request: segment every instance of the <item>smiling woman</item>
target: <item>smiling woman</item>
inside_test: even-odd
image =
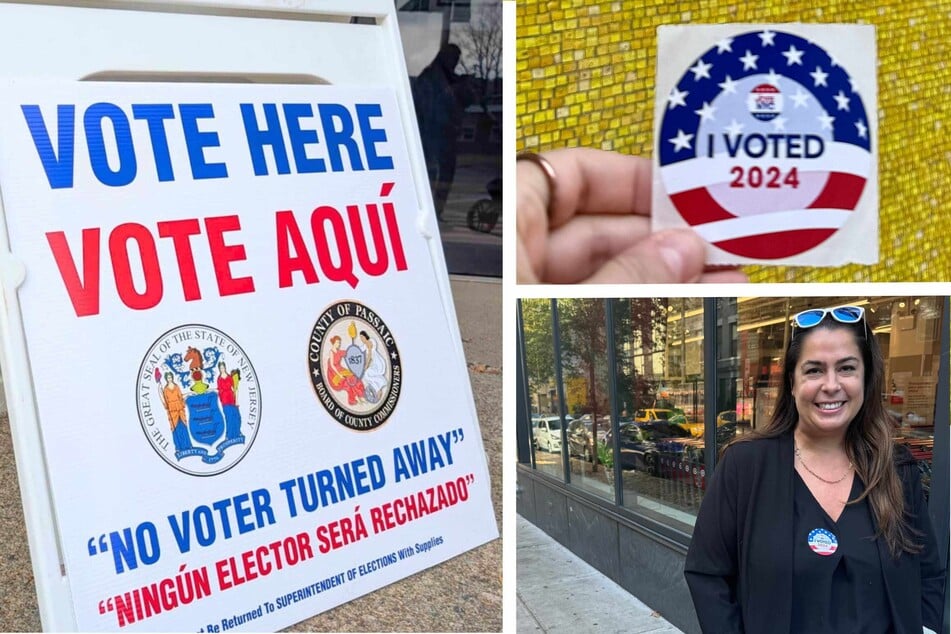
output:
[[[765,428],[738,438],[725,450],[700,509],[684,571],[703,631],[772,631],[779,623],[795,632],[880,631],[920,631],[923,626],[940,630],[945,572],[939,558],[935,534],[927,514],[919,473],[908,450],[896,450],[891,440],[893,426],[882,401],[884,368],[881,352],[866,323],[862,308],[842,307],[829,310],[808,310],[796,316],[785,357],[777,404]]]

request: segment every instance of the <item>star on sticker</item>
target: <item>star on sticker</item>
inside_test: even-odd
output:
[[[759,34],[763,46],[770,46],[774,45],[774,40],[776,33],[768,29]]]
[[[743,64],[743,69],[746,70],[757,69],[757,65],[758,55],[753,55],[751,51],[747,50],[745,55],[739,59]]]
[[[859,92],[856,86],[855,79],[850,77],[849,80],[851,89],[853,93],[858,94]]]
[[[701,118],[701,120],[708,120],[712,121],[715,119],[714,115],[716,108],[707,102],[704,102],[702,108],[698,110],[695,110],[695,114],[698,114]]]
[[[717,49],[718,55],[725,51],[732,52],[732,47],[733,38],[724,38],[717,43]]]
[[[785,131],[785,125],[788,120],[784,117],[780,116],[772,120],[772,123],[776,131]]]
[[[858,120],[855,124],[860,138],[867,138],[867,129],[866,125],[861,121],[863,120]]]
[[[678,135],[674,138],[668,139],[674,146],[675,151],[679,151],[681,149],[690,149],[690,142],[694,135],[692,134],[685,134],[682,130],[678,129]]]
[[[396,360],[398,356],[396,352],[395,351],[390,353],[391,358],[395,361]]]
[[[839,62],[836,57],[832,54],[830,52],[831,67],[835,67],[839,66]]]
[[[724,81],[718,84],[718,85],[724,93],[736,94],[736,86],[737,82],[731,79],[731,78],[728,74]]]
[[[672,109],[678,106],[686,106],[685,98],[688,94],[688,91],[679,91],[675,86],[668,98],[669,104],[669,109]]]
[[[733,136],[741,134],[745,124],[738,123],[735,119],[732,119],[730,125],[724,128],[727,133]]]
[[[822,86],[828,87],[827,81],[828,73],[826,73],[820,68],[822,67],[817,66],[815,71],[808,74],[813,78],[815,87]]]
[[[315,379],[319,379],[320,377],[320,370],[315,368],[315,369],[312,370],[312,373]]]
[[[771,68],[769,74],[768,72],[768,77],[767,82],[775,87],[779,88],[780,75],[776,73],[774,69]]]
[[[691,67],[689,70],[694,73],[694,80],[698,81],[702,78],[710,78],[709,70],[712,68],[712,64],[706,63],[700,58],[695,66]]]
[[[802,56],[805,51],[796,49],[794,45],[791,44],[789,49],[781,54],[786,57],[787,61],[787,66],[796,65],[802,65]]]
[[[797,88],[797,93],[791,96],[792,101],[793,101],[796,108],[801,107],[807,107],[807,103],[809,95],[801,90],[801,88]]]
[[[849,111],[849,105],[850,99],[846,96],[844,94],[841,89],[833,98],[837,103],[837,109]]]
[[[823,129],[832,129],[835,118],[827,114],[824,114],[817,117],[820,122]]]

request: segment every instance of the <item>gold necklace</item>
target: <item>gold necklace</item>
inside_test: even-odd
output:
[[[851,472],[853,468],[853,463],[850,461],[848,468],[845,474],[837,480],[828,480],[819,475],[810,468],[808,466],[803,459],[798,445],[794,445],[795,449],[795,454],[804,468],[812,475],[819,480],[830,485],[834,485],[843,481]]]

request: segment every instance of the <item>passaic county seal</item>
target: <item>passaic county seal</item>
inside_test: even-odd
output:
[[[137,381],[137,406],[142,429],[155,451],[169,464],[181,471],[195,476],[208,476],[224,472],[239,462],[250,448],[257,434],[261,412],[261,396],[256,374],[246,354],[233,339],[221,331],[205,325],[189,324],[169,330],[155,341],[142,361]]]
[[[392,333],[379,315],[364,305],[351,301],[341,301],[329,306],[320,314],[311,332],[308,350],[308,359],[311,381],[317,398],[337,422],[353,430],[368,431],[377,428],[389,418],[396,406],[401,390],[401,359]]]

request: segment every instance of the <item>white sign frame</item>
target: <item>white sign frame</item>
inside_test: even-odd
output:
[[[212,81],[240,77],[264,83],[378,83],[394,89],[407,145],[418,206],[415,226],[428,242],[430,258],[438,284],[439,295],[453,343],[449,361],[465,368],[465,357],[433,209],[395,11],[392,0],[183,0],[171,1],[109,0],[97,2],[0,2],[0,76],[59,79],[158,78]],[[16,290],[26,276],[23,264],[12,257],[5,225],[0,227],[0,311],[0,356],[41,619],[44,630],[63,631],[77,628],[69,585],[63,564],[55,510],[52,503],[24,329]],[[348,44],[352,49],[335,68],[320,67],[320,49],[340,49]],[[251,46],[234,28],[253,29],[260,46]],[[316,32],[324,38],[318,43],[311,37],[302,46],[295,35]],[[470,391],[466,405],[478,430],[478,419]],[[351,16],[358,16],[373,24],[349,24]],[[181,39],[192,42],[189,47],[173,44]],[[175,28],[176,38],[169,38],[169,28]],[[97,40],[97,34],[107,34],[110,38]],[[188,37],[201,34],[201,41]]]

